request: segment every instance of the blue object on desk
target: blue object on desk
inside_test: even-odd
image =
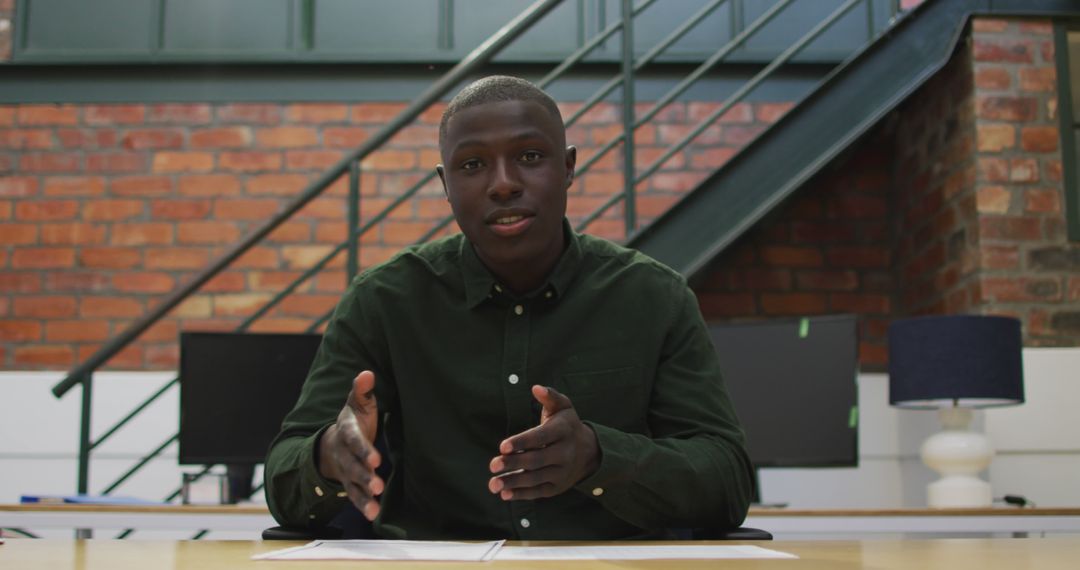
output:
[[[108,505],[159,505],[164,503],[131,497],[119,496],[91,495],[22,495],[20,498],[20,503],[25,504],[32,504],[36,503],[47,504],[85,504]]]

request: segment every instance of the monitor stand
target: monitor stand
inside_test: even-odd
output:
[[[755,466],[753,469],[753,489],[751,507],[754,508],[786,508],[789,504],[785,502],[762,503],[761,497],[760,468]]]
[[[250,499],[253,491],[253,484],[255,464],[226,464],[226,473],[228,485],[228,496],[227,503],[233,504]]]

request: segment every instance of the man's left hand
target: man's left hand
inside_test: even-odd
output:
[[[542,406],[540,425],[501,441],[498,455],[490,461],[489,470],[496,475],[489,480],[489,490],[504,500],[527,500],[554,496],[562,493],[594,472],[599,464],[599,448],[595,433],[580,420],[569,398],[549,387],[537,385],[532,387],[532,395]]]

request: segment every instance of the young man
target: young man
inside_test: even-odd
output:
[[[338,305],[295,409],[286,418],[266,463],[267,498],[274,517],[284,525],[320,527],[351,501],[384,537],[419,539],[605,539],[661,536],[667,528],[739,526],[751,497],[752,472],[741,431],[721,379],[715,354],[694,298],[682,277],[652,259],[603,240],[573,233],[565,219],[567,192],[573,178],[577,149],[566,144],[564,126],[556,104],[535,86],[517,78],[494,76],[470,84],[450,102],[439,129],[442,164],[436,167],[462,234],[408,249],[357,277]],[[393,472],[386,482],[373,472],[384,459],[371,444],[380,433],[386,437]]]

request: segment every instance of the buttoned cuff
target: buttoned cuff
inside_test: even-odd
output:
[[[599,454],[599,465],[595,472],[575,485],[575,489],[598,500],[602,503],[612,500],[618,500],[619,495],[625,495],[629,483],[632,479],[634,470],[633,449],[627,449],[627,434],[612,428],[584,421],[596,434]]]
[[[306,507],[308,522],[308,526],[323,527],[337,516],[348,499],[343,485],[336,481],[323,477],[319,471],[316,452],[319,440],[330,425],[322,428],[300,446],[299,468],[301,501]]]

